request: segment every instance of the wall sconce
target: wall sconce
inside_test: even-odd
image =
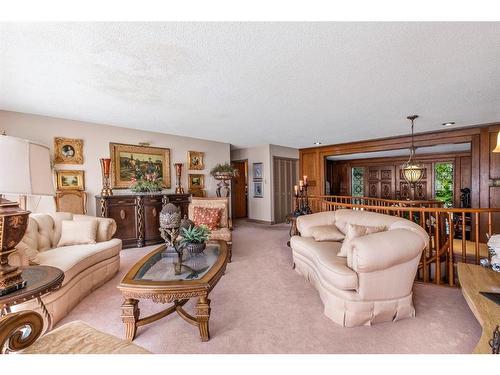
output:
[[[496,153],[500,153],[500,131],[497,136],[497,143],[495,148],[492,152]]]

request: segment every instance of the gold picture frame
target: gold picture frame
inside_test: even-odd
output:
[[[204,152],[190,151],[188,151],[188,169],[191,170],[201,170],[205,169],[204,164]]]
[[[84,171],[80,170],[56,170],[57,182],[57,190],[76,190],[83,191],[85,190]]]
[[[55,156],[54,161],[55,164],[83,164],[84,160],[83,155],[83,139],[74,139],[59,137],[54,137],[54,152]]]
[[[158,173],[162,179],[165,188],[171,188],[170,157],[170,149],[157,147],[144,146],[116,143],[110,143],[110,153],[112,161],[111,174],[111,187],[115,189],[128,189],[133,182],[135,175],[134,168],[138,168],[142,173],[146,173],[154,171]]]
[[[191,189],[193,190],[188,190],[188,193],[192,195],[194,197],[202,197],[200,198],[206,197],[206,191],[203,189]]]
[[[188,177],[188,189],[191,190],[197,190],[204,189],[204,175],[202,174],[189,174]]]

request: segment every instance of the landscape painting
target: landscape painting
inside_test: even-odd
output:
[[[113,165],[111,173],[112,188],[128,188],[137,180],[144,179],[161,178],[165,187],[170,188],[170,150],[165,148],[110,143],[110,149]]]

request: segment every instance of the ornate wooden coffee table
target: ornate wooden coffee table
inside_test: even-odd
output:
[[[210,241],[202,254],[194,255],[189,254],[185,251],[181,262],[177,253],[169,250],[163,245],[147,255],[134,265],[131,270],[127,273],[118,287],[125,299],[122,305],[122,320],[125,325],[126,337],[130,342],[135,338],[138,327],[154,322],[176,311],[186,322],[199,327],[201,341],[207,341],[211,338],[209,333],[210,301],[207,296],[223,275],[229,258],[227,246],[224,241]],[[156,303],[173,303],[169,308],[157,313],[140,319],[139,299],[149,299]],[[196,316],[192,316],[181,307],[191,298],[197,297]]]

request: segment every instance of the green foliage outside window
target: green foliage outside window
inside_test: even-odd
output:
[[[440,201],[444,202],[444,207],[451,207],[453,204],[453,163],[435,163],[435,198]]]

